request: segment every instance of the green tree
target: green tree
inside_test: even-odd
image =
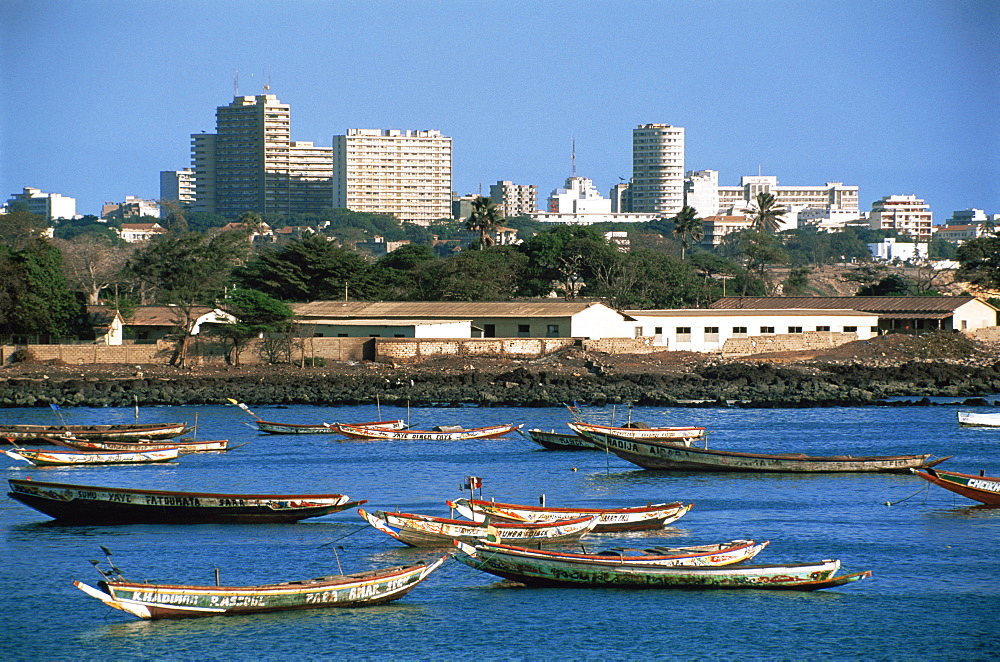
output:
[[[231,280],[234,267],[246,257],[250,248],[247,233],[241,229],[219,233],[211,238],[196,232],[176,233],[172,232],[153,238],[131,259],[126,269],[136,278],[152,285],[157,303],[176,305],[178,313],[177,347],[171,363],[184,368],[195,319],[194,308],[200,305],[215,305],[222,297]]]
[[[472,203],[472,210],[465,225],[466,229],[470,231],[478,231],[480,235],[479,246],[481,250],[496,243],[493,235],[497,228],[501,226],[503,218],[501,210],[492,199],[484,196],[478,196]]]
[[[987,290],[1000,290],[1000,234],[968,240],[956,249],[955,259],[961,264],[955,275],[956,280],[965,281]]]
[[[380,284],[380,292],[378,298],[388,300],[410,300],[414,298],[418,283],[418,276],[424,267],[437,261],[434,251],[429,246],[417,244],[407,244],[380,258],[376,263],[373,270],[374,280]]]
[[[890,273],[876,283],[861,287],[855,294],[855,296],[907,296],[912,294],[914,285],[913,281],[898,273]]]
[[[704,235],[704,221],[697,215],[697,211],[692,207],[686,205],[671,219],[673,222],[673,235],[681,242],[682,246],[681,259],[684,259],[686,250],[694,243],[700,242]]]
[[[751,212],[752,228],[759,232],[777,232],[780,227],[780,217],[787,212],[787,209],[777,206],[776,199],[774,195],[768,192],[761,192],[756,195],[751,208]]]
[[[589,226],[574,226],[562,225],[533,237],[520,246],[520,251],[528,257],[528,277],[523,286],[523,293],[529,296],[547,296],[555,286],[566,299],[574,299],[585,282],[594,276],[594,266],[607,256],[608,252],[616,250],[601,233]]]
[[[5,245],[16,251],[24,250],[32,241],[42,236],[48,226],[44,217],[24,211],[16,211],[5,214],[0,214],[0,244]]]
[[[772,234],[753,230],[744,230],[727,236],[722,245],[723,249],[728,255],[739,259],[750,276],[754,276],[762,285],[764,292],[772,290],[768,276],[768,266],[788,263],[788,257],[781,245],[780,240]],[[745,296],[750,292],[751,278],[742,279],[741,295]]]
[[[418,300],[479,301],[498,301],[511,299],[516,296],[523,281],[528,259],[514,247],[500,246],[488,251],[464,251],[451,258],[424,263],[417,273],[413,298]]]
[[[789,270],[789,274],[784,283],[784,290],[787,295],[793,295],[802,294],[807,291],[809,284],[809,279],[812,269],[805,267],[795,267]]]
[[[32,240],[21,250],[13,251],[4,246],[0,246],[0,329],[5,333],[67,337],[77,333],[85,311],[82,299],[69,290],[61,267],[62,257],[60,251],[47,240],[37,238]]]
[[[228,360],[234,365],[240,366],[240,355],[251,339],[271,333],[288,333],[293,315],[292,309],[287,305],[262,292],[248,289],[236,289],[229,292],[224,303],[225,310],[236,318],[236,324],[222,325],[218,332],[222,337],[228,339],[232,346]]]
[[[62,266],[66,278],[71,287],[84,293],[88,304],[95,305],[100,303],[101,293],[107,288],[118,282],[120,273],[135,250],[135,247],[124,242],[112,240],[104,234],[94,233],[83,233],[68,241],[57,239],[53,242],[62,252]]]
[[[293,240],[278,249],[261,252],[234,272],[244,287],[261,291],[283,301],[305,301],[353,298],[359,300],[370,298],[380,290],[373,278],[372,267],[357,253],[339,247],[322,235],[314,234],[299,240]]]

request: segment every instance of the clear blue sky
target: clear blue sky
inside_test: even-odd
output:
[[[236,70],[241,94],[260,94],[264,84],[292,109],[291,138],[328,145],[348,128],[436,129],[454,139],[454,189],[461,194],[485,191],[500,178],[537,186],[543,198],[570,175],[570,144],[575,138],[578,174],[593,179],[602,194],[631,173],[631,130],[641,123],[666,123],[686,127],[686,169],[715,169],[723,185],[737,185],[742,174],[770,174],[786,185],[818,185],[832,180],[859,186],[862,210],[886,194],[914,194],[928,201],[939,224],[955,210],[973,207],[1000,214],[1000,0],[850,0],[843,2],[757,0],[605,1],[420,1],[0,0],[0,194],[5,198],[27,185],[77,198],[79,213],[99,213],[101,203],[131,196],[158,198],[158,172],[189,166],[189,134],[214,131],[214,109],[231,101]]]

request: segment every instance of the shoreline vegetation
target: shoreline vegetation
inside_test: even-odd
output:
[[[113,407],[201,404],[227,404],[229,397],[251,405],[350,405],[379,403],[388,406],[555,406],[575,402],[584,405],[630,404],[638,406],[745,407],[901,406],[933,404],[929,398],[946,398],[964,406],[1000,406],[986,399],[1000,392],[1000,343],[976,342],[959,333],[937,333],[920,336],[893,334],[828,350],[729,358],[685,352],[663,352],[641,355],[589,353],[571,349],[534,360],[444,357],[411,364],[348,362],[301,368],[293,365],[197,366],[185,369],[152,365],[74,365],[22,362],[0,367],[0,408],[60,406]]]

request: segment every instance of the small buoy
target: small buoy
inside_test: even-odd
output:
[[[572,469],[573,472],[576,472],[577,470],[576,466],[575,468],[574,466]]]
[[[891,502],[887,501],[883,503],[885,504],[883,505],[890,506],[893,504]]]

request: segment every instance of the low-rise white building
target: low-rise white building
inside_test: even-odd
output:
[[[933,215],[925,201],[913,195],[890,195],[882,198],[872,204],[872,209],[868,216],[870,228],[876,230],[895,230],[898,234],[914,238],[918,241],[927,242],[931,239]]]
[[[849,309],[827,310],[792,309],[671,309],[667,310],[629,310],[625,313],[636,319],[635,337],[651,337],[653,345],[674,351],[720,352],[728,339],[822,331],[856,334],[857,339],[868,339],[878,334],[878,315]]]
[[[156,222],[152,223],[122,223],[120,230],[118,232],[120,237],[127,243],[142,243],[156,236],[164,234],[168,231]]]
[[[14,193],[5,205],[7,211],[17,203],[25,203],[28,212],[44,217],[47,222],[53,219],[73,219],[77,217],[76,210],[76,199],[56,193],[44,193],[40,189],[24,186],[23,193]]]
[[[928,243],[915,243],[899,242],[894,238],[884,238],[880,243],[866,244],[869,250],[875,260],[884,261],[894,261],[907,262],[928,257]]]

